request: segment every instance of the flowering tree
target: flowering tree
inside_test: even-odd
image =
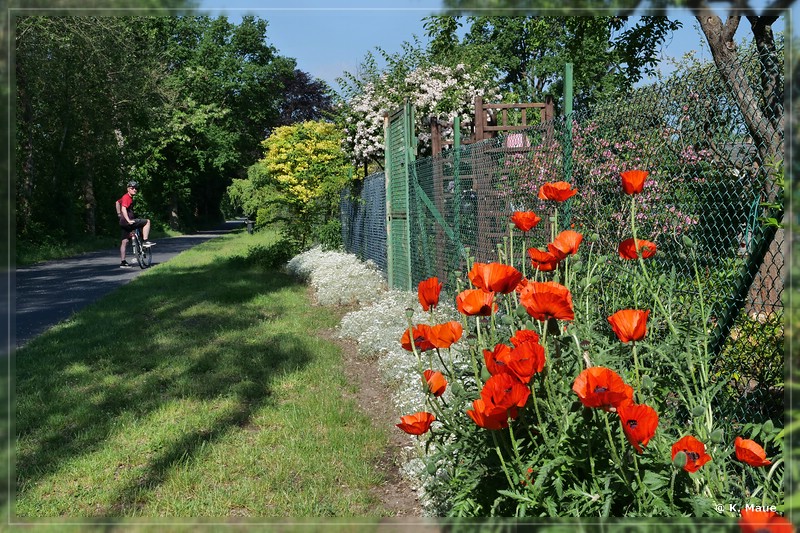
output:
[[[384,116],[402,106],[406,100],[416,107],[416,121],[415,128],[423,147],[430,147],[429,127],[424,125],[427,118],[433,116],[444,122],[452,122],[456,116],[461,117],[462,123],[472,120],[475,98],[479,96],[489,99],[496,98],[499,93],[493,88],[492,73],[486,66],[461,63],[451,66],[428,63],[423,59],[416,56],[408,61],[391,58],[390,67],[383,72],[371,71],[365,80],[357,80],[354,76],[350,76],[349,98],[345,105],[340,105],[340,122],[345,131],[345,146],[355,163],[361,165],[383,157],[384,141]]]

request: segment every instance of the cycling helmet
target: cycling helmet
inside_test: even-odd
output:
[[[139,188],[139,185],[137,181],[133,180],[127,183],[127,187],[132,188]]]

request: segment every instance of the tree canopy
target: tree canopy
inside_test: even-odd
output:
[[[224,17],[190,16],[157,17],[21,16],[16,19],[16,173],[17,237],[23,239],[59,239],[73,235],[117,234],[113,203],[124,191],[124,183],[133,178],[142,184],[136,210],[157,222],[186,230],[221,218],[220,201],[232,179],[245,177],[248,168],[262,156],[261,142],[279,125],[323,112],[331,96],[326,84],[297,69],[295,59],[282,56],[268,40],[268,22],[248,16],[235,25]]]

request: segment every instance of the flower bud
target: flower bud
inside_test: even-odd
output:
[[[523,318],[528,317],[528,313],[526,308],[522,305],[521,304],[517,306],[516,310],[516,314],[519,318]]]
[[[484,366],[481,371],[481,379],[484,383],[485,382],[490,378],[491,378],[491,374],[485,366]]]
[[[679,451],[675,456],[673,460],[673,465],[678,468],[682,468],[686,465],[687,461],[687,454],[683,451]]]
[[[500,319],[500,324],[508,326],[513,325],[514,321],[513,317],[510,315],[503,315]]]
[[[763,424],[762,429],[763,431],[768,434],[773,432],[774,428],[774,424],[773,424],[772,420],[768,420]]]
[[[435,462],[430,462],[429,464],[428,462],[426,469],[428,474],[432,476],[436,474],[437,468],[437,466]]]
[[[592,233],[589,237],[589,241],[592,242],[597,242],[599,239],[599,234],[595,232],[596,233]]]
[[[706,411],[705,407],[701,405],[698,405],[693,408],[691,412],[692,417],[696,418],[704,415]]]
[[[695,244],[691,238],[686,235],[682,235],[683,244],[688,248],[694,248]]]
[[[574,273],[575,272],[580,272],[583,266],[583,263],[580,261],[576,261],[571,267]]]
[[[641,386],[646,389],[650,389],[653,388],[654,384],[652,380],[649,375],[644,375],[642,378],[641,382]]]
[[[724,433],[722,429],[716,429],[711,433],[710,437],[712,442],[718,444],[722,442],[724,437]]]

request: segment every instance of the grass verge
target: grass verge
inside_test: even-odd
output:
[[[352,399],[356,387],[344,373],[340,348],[317,334],[338,324],[339,313],[310,306],[306,287],[281,272],[247,259],[248,254],[278,242],[273,234],[236,234],[216,238],[138,276],[135,280],[29,343],[16,353],[15,445],[16,482],[15,519],[46,517],[382,517],[383,511],[369,489],[383,480],[374,467],[386,443],[387,434],[374,428]]]

